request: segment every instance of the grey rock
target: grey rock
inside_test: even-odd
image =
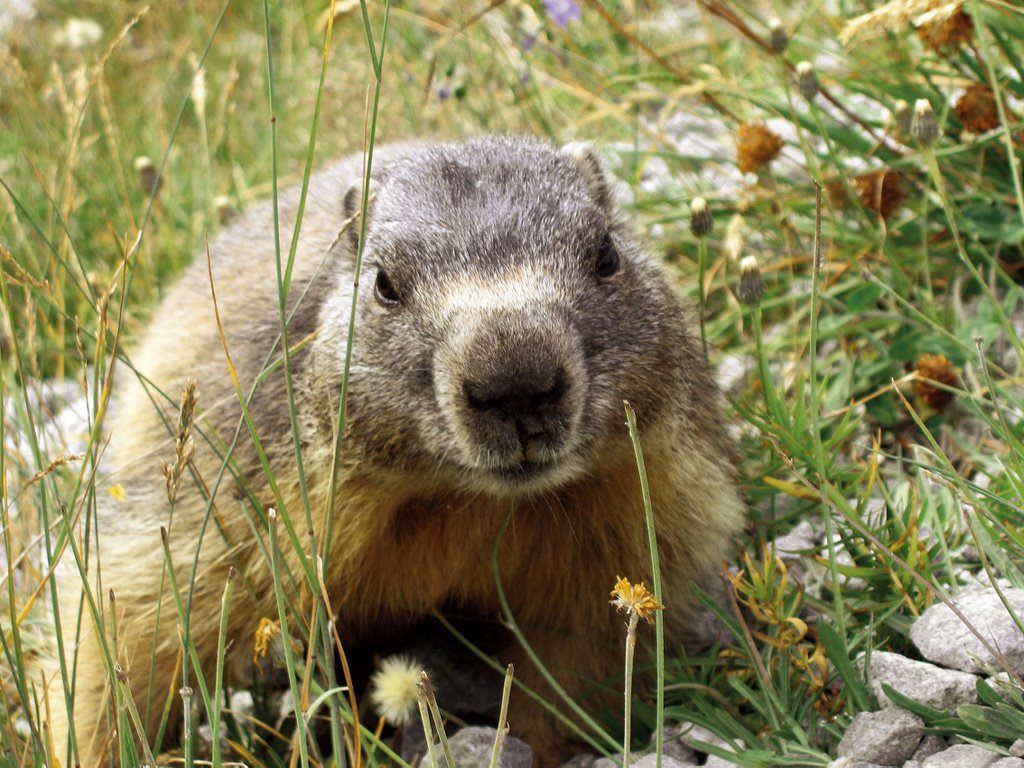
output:
[[[876,650],[870,656],[869,681],[880,707],[894,706],[893,702],[882,692],[882,683],[887,684],[914,700],[938,709],[954,709],[961,704],[976,703],[978,699],[976,687],[977,676],[964,672],[945,669],[930,663],[912,660],[898,654]]]
[[[493,728],[477,727],[469,727],[461,729],[449,739],[449,744],[456,766],[485,766],[489,764],[497,731]],[[531,748],[524,742],[514,737],[505,736],[498,762],[499,768],[532,768],[533,756]]]
[[[774,546],[778,556],[789,568],[790,577],[796,581],[803,582],[807,580],[809,553],[816,552],[822,547],[824,539],[819,520],[812,522],[805,519],[800,522],[788,533],[774,540]]]
[[[681,741],[685,744],[698,752],[703,752],[700,746],[694,743],[698,741],[721,748],[726,750],[733,751],[732,746],[724,739],[708,729],[698,725],[690,723],[684,723],[678,727],[677,732]]]
[[[1019,739],[1013,742],[1008,750],[1011,756],[1020,757],[1024,758],[1024,739]]]
[[[930,756],[946,749],[948,745],[945,739],[936,734],[925,734],[917,748],[912,755],[912,760],[918,762],[922,762]],[[908,768],[905,763],[904,768]]]
[[[1000,668],[1001,664],[945,603],[939,603],[928,608],[911,627],[911,639],[924,657],[939,664],[968,672],[981,672],[986,667]],[[1018,674],[1024,673],[1024,637],[1004,607],[994,589],[985,588],[959,595],[954,601],[965,618],[993,646],[999,650],[1012,670]],[[1005,597],[1017,615],[1024,615],[1024,588],[1009,588],[1004,590]]]
[[[661,763],[662,768],[686,768],[689,766],[695,766],[700,765],[696,762],[682,762],[663,753]],[[647,754],[630,764],[632,768],[656,768],[657,758],[656,754]]]
[[[805,555],[820,548],[823,542],[823,533],[810,521],[805,519],[800,522],[788,533],[775,539],[774,545],[779,557],[786,562],[796,559],[795,555]]]
[[[423,729],[416,724],[411,724],[403,729],[400,748],[399,752],[402,759],[411,764],[417,764],[417,761],[426,762],[427,748],[426,738],[424,734]]]
[[[664,728],[662,751],[663,756],[668,756],[685,765],[700,765],[696,752],[681,739],[681,729],[677,725]],[[648,750],[653,751],[656,743],[655,734],[652,734],[649,743]]]
[[[1001,756],[994,752],[969,744],[960,744],[948,748],[925,759],[922,764],[922,768],[989,768],[999,761]]]
[[[562,765],[561,768],[595,768],[597,757],[590,754],[578,754],[573,757]]]
[[[726,645],[731,639],[731,635],[725,624],[709,609],[702,606],[692,617],[689,627],[683,640],[687,654],[699,655],[717,643]],[[722,580],[718,578],[705,579],[700,585],[705,592],[720,605],[728,605],[729,595]]]
[[[1009,756],[1001,758],[992,764],[991,768],[1024,768],[1024,759],[1014,756]]]
[[[887,708],[876,712],[863,712],[858,714],[850,724],[838,746],[838,755],[856,761],[863,761],[892,766],[902,765],[915,751],[924,733],[924,722],[913,714],[897,708]]]

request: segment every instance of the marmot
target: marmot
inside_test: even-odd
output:
[[[277,617],[268,543],[268,509],[289,520],[308,559],[311,533],[324,555],[325,582],[346,648],[370,647],[436,610],[492,619],[500,614],[491,562],[497,534],[512,514],[499,548],[500,577],[516,620],[541,658],[567,691],[583,699],[590,683],[622,676],[623,624],[607,603],[618,575],[651,583],[649,548],[637,469],[624,419],[623,400],[636,409],[651,489],[660,552],[667,638],[675,644],[694,615],[689,583],[717,570],[743,517],[719,395],[688,317],[661,268],[630,238],[594,152],[578,143],[560,149],[526,138],[487,138],[463,142],[377,148],[360,278],[355,280],[363,157],[350,158],[312,176],[285,311],[304,490],[300,485],[281,347],[276,235],[286,263],[299,200],[298,189],[281,195],[279,236],[270,204],[251,210],[209,243],[212,277],[223,335],[240,390],[248,397],[251,421],[276,485],[272,488],[239,406],[215,317],[205,252],[163,300],[131,362],[139,377],[121,365],[119,403],[111,433],[113,482],[124,487],[123,502],[103,493],[96,519],[103,606],[115,594],[116,656],[141,715],[155,732],[169,690],[177,690],[178,619],[164,570],[161,527],[166,528],[178,582],[185,591],[197,550],[199,569],[191,602],[191,634],[208,680],[213,672],[222,591],[231,564],[241,569],[228,623],[231,652],[246,658],[260,617]],[[109,752],[111,680],[88,619],[78,654],[74,718],[80,762],[98,766]],[[512,733],[530,742],[541,766],[556,765],[572,747],[561,725],[523,693],[512,692]],[[171,508],[159,462],[173,460],[178,394],[187,378],[199,382],[194,459]],[[309,603],[302,568],[280,523],[288,600]],[[516,662],[517,677],[546,694],[551,693],[517,644],[495,653],[501,663]],[[54,735],[63,754],[63,693],[51,674],[48,695]],[[337,465],[333,461],[347,347],[351,343],[351,367]],[[71,593],[63,611],[69,659],[79,596]],[[212,504],[225,452],[240,435]],[[353,338],[348,338],[354,291],[358,292]]]

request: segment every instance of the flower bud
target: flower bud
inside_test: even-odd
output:
[[[764,291],[764,284],[757,260],[755,255],[747,255],[740,261],[741,274],[737,294],[740,301],[745,304],[752,305],[759,303]]]
[[[773,18],[768,21],[770,47],[779,55],[788,47],[789,41],[788,35],[780,19]]]
[[[802,61],[797,64],[796,70],[797,76],[798,90],[805,99],[811,100],[815,97],[819,90],[819,85],[812,62],[806,61]]]
[[[146,156],[138,156],[133,162],[133,167],[136,174],[136,178],[138,187],[145,195],[152,195],[158,190],[160,183],[157,174],[157,170],[152,160]]]
[[[938,136],[938,128],[932,107],[929,101],[925,99],[918,99],[915,104],[911,127],[911,134],[916,141],[924,147],[927,147],[934,143]]]
[[[910,105],[904,100],[901,99],[896,101],[893,108],[893,114],[899,134],[904,137],[910,134],[913,115]]]
[[[706,238],[710,233],[713,226],[713,220],[705,199],[702,197],[695,197],[691,203],[690,230],[693,235],[698,238]]]

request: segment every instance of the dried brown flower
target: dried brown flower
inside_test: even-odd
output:
[[[894,171],[879,171],[873,173],[863,174],[853,179],[852,186],[857,193],[862,206],[881,215],[883,219],[888,220],[899,211],[908,196],[903,184],[902,176]]]
[[[976,134],[984,133],[998,127],[1000,123],[995,96],[991,88],[986,85],[976,83],[969,86],[957,101],[954,108],[956,115],[966,130]]]
[[[739,170],[744,173],[756,173],[775,159],[781,151],[783,146],[783,141],[778,135],[762,124],[750,123],[740,123],[737,135],[737,156]]]
[[[953,397],[953,393],[936,386],[934,382],[950,387],[957,385],[957,376],[956,371],[951,362],[942,354],[932,354],[924,353],[919,356],[914,373],[913,389],[918,398],[926,405],[932,409],[938,411],[944,410]]]
[[[973,22],[970,16],[960,8],[948,14],[937,12],[944,9],[938,8],[934,19],[919,19],[917,31],[923,42],[935,52],[941,54],[954,52],[969,43],[973,35]]]
[[[857,202],[863,207],[880,215],[886,220],[891,219],[901,208],[908,196],[904,184],[902,175],[892,170],[882,170],[859,175],[849,180],[849,185],[856,197]],[[842,207],[850,207],[850,199],[844,184],[837,181],[829,183],[827,190],[834,205]]]

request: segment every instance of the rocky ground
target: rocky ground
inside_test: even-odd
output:
[[[979,703],[978,684],[998,687],[1006,678],[1006,673],[991,673],[995,669],[1011,669],[1015,675],[1024,675],[1024,635],[1004,606],[1004,600],[1018,616],[1024,614],[1024,589],[975,582],[948,603],[935,603],[914,624],[910,635],[925,662],[878,650],[858,659],[877,700],[879,710],[859,713],[850,723],[838,747],[838,755],[829,768],[1024,768],[1024,735],[1006,751],[928,733],[921,718],[896,704],[886,693],[887,688],[934,709],[955,711],[959,706]],[[737,765],[737,761],[708,752],[709,745],[727,753],[735,751],[730,744],[699,725],[681,724],[667,729],[661,765],[665,768]],[[495,733],[493,729],[469,728],[452,736],[453,753],[489,756]],[[509,738],[500,765],[504,768],[529,768],[533,758],[524,742]],[[622,760],[582,755],[567,762],[563,768],[615,768]],[[630,764],[639,768],[654,768],[655,756],[651,751],[635,754]],[[794,541],[811,527],[802,526]],[[487,765],[471,760],[464,765]]]

